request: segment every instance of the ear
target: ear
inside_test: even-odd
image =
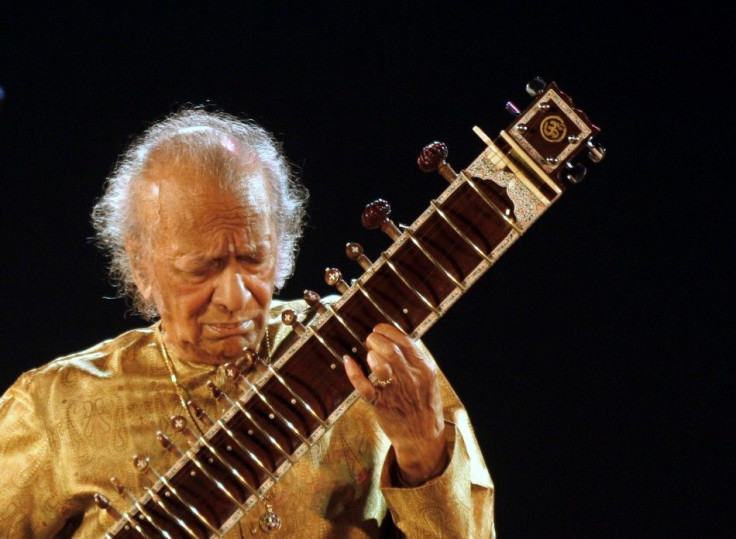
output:
[[[151,301],[152,295],[152,288],[149,276],[150,273],[145,252],[139,239],[128,236],[125,241],[125,249],[128,255],[131,264],[133,275],[133,279],[138,290],[142,297],[147,301]]]

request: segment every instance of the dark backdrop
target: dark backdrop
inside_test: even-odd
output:
[[[307,287],[327,293],[320,274],[326,265],[338,265],[353,277],[359,270],[342,255],[345,241],[362,241],[373,259],[389,241],[360,227],[362,205],[381,195],[392,202],[396,221],[410,223],[445,186],[440,176],[419,174],[414,163],[419,148],[435,138],[449,143],[454,168],[463,168],[484,147],[470,130],[476,124],[492,135],[510,123],[504,102],[528,103],[523,86],[534,74],[559,83],[603,130],[600,140],[610,152],[582,184],[573,187],[425,338],[468,408],[497,487],[497,528],[503,537],[718,536],[729,496],[725,472],[727,429],[732,420],[730,364],[734,318],[727,286],[731,173],[727,165],[734,127],[729,82],[734,57],[724,15],[700,6],[687,13],[564,4],[552,7],[490,4],[486,7],[433,2],[385,7],[371,2],[333,9],[287,3],[200,4],[189,6],[148,2],[137,8],[26,7],[17,11],[4,7],[0,38],[2,226],[5,239],[3,273],[2,388],[24,371],[140,324],[106,281],[103,258],[92,247],[88,212],[116,158],[131,136],[183,103],[207,103],[252,118],[277,134],[311,192],[310,219],[296,274],[283,294],[294,297]]]

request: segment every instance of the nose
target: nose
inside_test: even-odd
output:
[[[244,277],[238,269],[229,265],[221,273],[216,283],[212,298],[212,302],[221,309],[231,312],[236,312],[244,308],[248,302],[251,296]]]

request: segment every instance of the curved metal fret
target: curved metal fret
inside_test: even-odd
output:
[[[123,519],[131,526],[140,534],[146,539],[152,539],[133,518],[128,512],[123,512],[122,515]]]
[[[235,434],[220,417],[216,422],[228,436],[233,441],[271,478],[275,481],[277,480],[269,471],[258,457],[258,456],[251,452],[238,438]],[[197,412],[201,414],[206,420],[211,427],[214,423],[205,411],[198,407],[197,408]]]
[[[513,228],[520,234],[523,233],[522,229],[500,209],[496,205],[493,201],[488,198],[478,187],[469,175],[464,170],[462,174],[466,182],[481,198],[491,209],[501,217]]]
[[[309,443],[293,424],[293,423],[282,415],[259,390],[257,386],[256,386],[246,378],[241,375],[238,377],[241,382],[245,382],[248,386],[271,411],[277,416],[278,416],[291,432],[297,436],[301,441],[309,446]]]
[[[342,356],[338,354],[314,328],[308,325],[307,329],[330,353],[333,357],[337,359],[341,364],[345,362]],[[329,366],[334,369],[336,365],[332,364]]]
[[[132,502],[134,506],[139,512],[151,525],[155,530],[163,536],[169,539],[172,539],[170,535],[165,530],[161,529],[159,525],[154,521],[152,517],[134,495],[121,486],[118,487],[121,489],[121,496],[124,492]]]
[[[246,453],[248,457],[256,463],[260,469],[264,471],[272,480],[277,481],[277,478],[271,474],[271,473],[265,466],[258,456],[253,453],[250,449],[246,447],[232,431],[222,419],[218,419],[217,423],[229,437],[232,440]]]
[[[222,465],[226,467],[235,478],[249,491],[261,501],[262,499],[258,492],[248,484],[247,480],[241,475],[239,471],[224,459],[224,458],[215,447],[210,444],[204,437],[199,437],[199,441],[213,454]]]
[[[440,207],[434,199],[431,203],[437,213],[456,233],[462,239],[484,259],[491,264],[494,260],[485,253],[453,223]]]
[[[151,498],[159,507],[161,507],[170,518],[191,537],[195,539],[200,539],[183,520],[175,515],[166,505],[161,497],[154,491],[149,487],[145,487]]]
[[[412,242],[430,261],[433,265],[447,276],[461,291],[465,292],[466,287],[459,281],[438,261],[422,246],[419,240],[414,236],[414,232],[409,228],[406,228],[405,231]]]
[[[188,451],[189,461],[193,463],[215,486],[219,490],[224,494],[243,511],[247,511],[247,508],[240,503],[237,499],[223,484],[220,480],[214,477],[207,471],[202,463],[197,458],[193,451]]]
[[[184,500],[177,490],[168,480],[165,476],[157,472],[155,468],[149,465],[149,468],[157,478],[188,510],[214,534],[218,537],[222,537],[222,535],[215,526],[208,521],[199,511],[196,506]]]
[[[390,259],[385,253],[381,253],[380,257],[392,271],[406,286],[413,293],[436,315],[441,316],[440,312],[428,299],[412,286],[398,270]]]
[[[256,427],[266,438],[288,461],[292,463],[296,462],[294,458],[282,448],[278,441],[274,438],[257,422],[253,416],[247,409],[243,407],[239,400],[233,401],[224,391],[222,394],[228,401],[231,406],[236,406]]]
[[[312,408],[307,402],[303,400],[301,396],[294,390],[291,387],[281,375],[278,371],[275,370],[271,364],[258,358],[258,361],[268,369],[272,374],[289,392],[318,422],[322,427],[327,428],[327,424],[323,422],[321,418]]]
[[[347,322],[343,318],[329,303],[326,307],[329,311],[341,325],[343,327],[347,330],[356,342],[360,345],[363,350],[367,352],[367,349],[363,342],[357,335]]]
[[[388,321],[403,333],[405,331],[401,327],[391,316],[387,314],[384,310],[371,296],[368,292],[362,285],[359,281],[356,281],[354,285],[358,287],[358,289],[369,301],[384,317]]]

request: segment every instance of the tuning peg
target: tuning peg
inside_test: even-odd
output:
[[[368,270],[372,264],[371,260],[366,256],[364,254],[363,247],[359,243],[351,242],[346,245],[346,255],[352,260],[357,261],[363,270]]]
[[[606,149],[603,146],[595,144],[591,138],[589,138],[586,143],[586,144],[589,149],[588,156],[590,160],[594,163],[598,163],[604,159],[606,153]]]
[[[340,270],[336,268],[327,268],[325,271],[325,281],[328,285],[336,287],[341,293],[345,293],[349,287],[346,282],[342,279],[342,275]]]
[[[149,468],[149,458],[147,457],[135,455],[133,458],[133,464],[135,468],[138,472],[147,472]]]
[[[535,97],[539,95],[545,90],[546,84],[544,80],[539,77],[535,77],[528,82],[525,89],[528,95],[532,97]]]
[[[133,459],[133,464],[136,471],[142,474],[151,475],[151,474],[155,475],[150,465],[150,460],[148,456],[144,456],[134,455],[132,461]]]
[[[166,451],[177,453],[181,458],[182,454],[178,449],[174,443],[161,431],[158,431],[156,435],[157,440],[160,444]]]
[[[569,170],[565,175],[567,180],[574,184],[580,183],[585,177],[587,173],[587,170],[585,166],[579,163],[574,164],[567,161],[564,166]]]
[[[119,520],[122,518],[122,514],[117,509],[110,501],[110,500],[103,495],[99,493],[94,493],[93,498],[94,502],[102,509],[112,516],[115,520]]]
[[[122,497],[131,495],[125,486],[121,483],[117,477],[111,477],[110,480],[111,483],[119,495]],[[132,501],[136,501],[134,497]]]
[[[302,335],[306,332],[306,328],[302,323],[298,321],[296,312],[290,309],[282,311],[281,318],[283,323],[288,326],[292,327],[298,335]]]
[[[417,160],[417,165],[422,172],[430,172],[437,171],[451,184],[457,178],[457,174],[447,162],[448,149],[445,143],[436,141],[425,146],[420,153]]]
[[[513,117],[518,117],[520,114],[520,109],[512,102],[510,101],[505,104],[505,110],[510,113]]]
[[[230,361],[223,366],[223,370],[226,376],[230,380],[235,380],[241,375],[241,371],[239,367],[235,364]]]
[[[224,395],[222,389],[209,379],[206,383],[207,388],[209,389],[214,399],[218,402]]]
[[[191,444],[195,444],[197,440],[196,436],[192,432],[187,426],[187,422],[184,416],[179,415],[175,415],[170,418],[170,423],[174,431],[184,435]]]
[[[308,305],[313,308],[316,309],[319,314],[323,314],[327,310],[325,306],[320,301],[321,297],[317,292],[310,290],[305,290],[303,294],[303,298]]]
[[[382,199],[378,199],[365,206],[361,219],[363,227],[370,230],[379,229],[390,237],[394,241],[400,236],[401,232],[390,219],[391,207],[389,203]]]
[[[243,356],[236,362],[236,366],[242,371],[246,371],[250,369],[254,363],[258,359],[258,355],[252,348],[248,347],[243,350]]]
[[[206,427],[210,427],[214,424],[212,420],[204,410],[191,400],[188,400],[186,404],[192,414],[197,420],[202,422]]]

